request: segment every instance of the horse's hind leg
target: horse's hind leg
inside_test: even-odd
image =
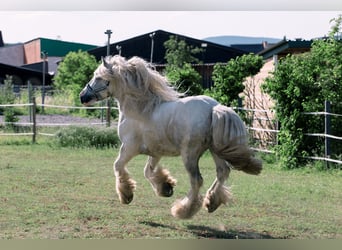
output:
[[[127,150],[125,146],[126,145],[122,145],[120,149],[120,151],[119,155],[114,163],[114,173],[116,177],[116,191],[122,204],[129,204],[133,199],[133,193],[135,189],[136,183],[133,179],[131,179],[127,170],[125,167],[128,161],[133,158],[136,154],[132,154],[133,151]]]
[[[230,168],[228,164],[225,160],[221,159],[215,154],[213,152],[213,156],[216,166],[217,177],[212,185],[208,190],[206,194],[206,196],[203,202],[203,206],[207,209],[208,212],[213,212],[222,204],[226,204],[231,198],[231,194],[228,188],[224,184],[224,183],[228,177],[230,172]]]
[[[181,200],[175,202],[171,209],[171,213],[174,217],[182,219],[189,219],[199,211],[202,205],[202,197],[199,193],[200,187],[202,186],[203,182],[202,176],[201,176],[198,165],[199,157],[191,158],[188,156],[184,157],[183,155],[183,160],[190,177],[191,188],[186,197]]]
[[[149,180],[151,184],[153,189],[157,195],[165,197],[171,197],[173,194],[173,188],[176,184],[176,180],[171,176],[168,170],[162,168],[157,165],[160,159],[161,158],[155,157],[153,157],[149,156],[146,164],[144,169],[144,173],[145,177]]]

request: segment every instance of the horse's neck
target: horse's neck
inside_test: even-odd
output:
[[[142,113],[140,108],[135,106],[137,105],[126,105],[123,103],[119,103],[119,111],[122,117],[127,118],[125,119],[130,119],[142,121],[142,122],[148,120],[149,120],[149,114]]]
[[[122,98],[118,99],[119,109],[122,114],[127,117],[130,117],[137,120],[144,120],[149,119],[149,118],[155,107],[153,103],[141,101],[137,100],[136,98],[126,97],[123,96]]]

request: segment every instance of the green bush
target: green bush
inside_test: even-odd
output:
[[[299,55],[293,54],[279,60],[279,62],[272,76],[268,77],[262,87],[266,93],[270,95],[275,102],[276,115],[280,125],[280,131],[278,135],[278,145],[276,151],[279,158],[281,167],[288,169],[298,168],[307,165],[311,160],[306,156],[322,156],[324,153],[325,146],[323,141],[311,136],[305,136],[306,133],[318,133],[324,131],[324,122],[323,117],[303,115],[304,112],[312,112],[323,111],[325,100],[330,101],[334,107],[334,113],[341,113],[342,94],[342,86],[341,82],[342,76],[342,44],[341,40],[337,39],[341,29],[342,19],[342,15],[335,20],[336,24],[327,39],[314,40],[310,52]],[[331,131],[333,135],[341,136],[342,131],[340,117],[331,116]],[[331,155],[335,157],[341,154],[341,147],[337,140],[331,142]]]
[[[59,64],[57,73],[53,79],[53,83],[57,90],[67,90],[71,96],[75,105],[79,105],[80,101],[79,94],[86,84],[93,76],[93,71],[97,68],[99,63],[97,62],[95,57],[84,51],[79,50],[78,52],[73,51],[68,53],[63,59],[63,61]]]
[[[72,127],[61,128],[56,134],[56,143],[58,146],[65,147],[88,148],[88,147],[103,148],[118,147],[120,143],[119,139],[117,135],[116,129],[110,128],[102,128],[84,127],[70,126]]]
[[[205,94],[210,96],[214,98],[221,103],[228,106],[235,106],[239,98],[239,94],[244,91],[245,87],[243,82],[248,76],[252,76],[258,73],[263,65],[263,58],[260,56],[252,54],[246,54],[235,58],[228,61],[226,65],[218,64],[214,64],[214,69],[212,74],[212,78],[214,82],[214,85],[211,89],[207,90]]]
[[[13,92],[13,86],[12,81],[13,83],[13,77],[11,76],[6,75],[6,79],[4,81],[4,85],[0,85],[0,104],[13,104],[15,100],[15,96]],[[0,115],[3,115],[5,111],[6,108],[4,107],[0,107]]]
[[[164,46],[166,50],[165,58],[167,62],[165,70],[166,75],[172,84],[176,87],[178,91],[184,93],[188,96],[199,95],[203,93],[203,88],[201,84],[202,78],[200,74],[193,68],[191,64],[196,63],[200,63],[198,59],[194,56],[197,54],[203,52],[203,49],[191,46],[186,43],[185,40],[181,40],[174,36],[170,36],[170,39],[165,42]]]
[[[11,107],[10,107],[6,109],[5,108],[4,114],[5,118],[5,122],[7,123],[6,127],[10,128],[15,129],[15,126],[16,127],[14,123],[18,122],[19,120],[19,118],[17,117],[15,109]]]

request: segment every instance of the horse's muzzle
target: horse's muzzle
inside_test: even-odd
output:
[[[96,98],[94,94],[92,93],[88,93],[90,92],[86,89],[85,89],[81,91],[80,96],[80,100],[82,104],[86,106],[95,101]]]

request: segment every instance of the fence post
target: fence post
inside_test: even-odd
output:
[[[30,81],[27,82],[28,86],[28,102],[31,103],[32,101],[32,86],[30,82]],[[32,115],[33,117],[32,111],[33,113],[33,108],[30,104],[29,109],[29,122],[32,123],[32,118],[33,120]]]
[[[330,117],[331,108],[330,101],[327,101],[326,99],[325,103],[325,158],[329,158],[331,153],[330,142],[330,138],[326,136],[326,135],[330,135],[331,131],[331,115]],[[326,168],[329,168],[329,162],[325,160]]]
[[[111,113],[111,100],[109,97],[107,100],[107,106],[106,119],[106,123],[107,127],[110,127],[111,123],[110,119]]]
[[[36,141],[36,135],[37,131],[36,124],[36,101],[35,97],[32,97],[32,104],[33,102],[32,111],[32,119],[33,123],[32,132],[33,132],[32,139],[32,143],[35,143]]]
[[[101,123],[105,122],[104,121],[104,109],[103,108],[100,109],[101,117]],[[101,104],[101,108],[102,107],[105,105],[105,101],[101,101],[100,106]]]

